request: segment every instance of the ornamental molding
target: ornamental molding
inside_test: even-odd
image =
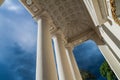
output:
[[[116,9],[115,0],[110,0],[111,8],[112,16],[115,22],[119,25],[120,25],[120,20],[118,18],[116,13]]]
[[[95,34],[96,34],[94,30],[90,29],[89,30],[75,37],[75,39],[70,41],[71,40],[67,40],[67,44],[66,42],[67,46],[68,44],[72,45],[71,44],[74,46],[78,45],[85,41],[89,40],[91,37],[92,36]]]
[[[30,5],[34,2],[32,0],[26,0],[27,5]]]
[[[23,5],[24,7],[25,5],[25,7],[30,13],[33,17],[40,15],[44,10],[40,4],[39,5],[38,1],[34,0],[20,0]]]

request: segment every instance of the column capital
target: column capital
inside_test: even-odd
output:
[[[51,32],[51,34],[54,38],[54,36],[59,37],[62,39],[63,39],[62,31],[58,28],[55,28],[55,30]]]
[[[51,35],[53,39],[56,38],[64,43],[62,44],[65,45],[66,41],[62,32],[60,29],[61,28],[55,28],[57,27],[53,28],[54,29],[50,30]]]
[[[76,80],[74,77],[73,73],[73,69],[72,71],[70,61],[68,53],[66,53],[66,51],[62,36],[62,35],[59,29],[55,31],[54,31],[53,35],[54,47],[55,45],[54,49],[55,47],[54,51],[55,49],[56,59],[58,72],[59,78],[59,80]]]
[[[40,15],[35,17],[38,23],[39,20],[42,20],[42,24],[45,24],[46,25],[45,28],[47,27],[49,29],[47,29],[50,34],[52,29],[53,30],[55,27],[53,24],[52,20],[50,16],[47,12],[44,12]]]
[[[62,33],[60,29],[61,28],[54,27],[53,26],[50,30],[51,35],[53,36],[57,34],[61,34]]]
[[[50,17],[48,13],[44,10],[39,14],[32,17],[37,21],[40,19],[43,19],[49,21]]]
[[[74,46],[72,43],[67,43],[66,45],[65,43],[65,48],[68,49],[73,50]]]

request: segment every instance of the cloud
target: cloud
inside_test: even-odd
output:
[[[37,25],[34,21],[31,16],[21,5],[18,1],[19,0],[5,0],[4,4],[0,7],[0,80],[29,80],[34,80],[35,76],[36,56],[36,48],[37,30]],[[1,68],[5,73],[5,74],[1,72]],[[1,75],[7,75],[5,76],[2,76],[1,78]],[[10,78],[9,79],[6,77],[7,76],[9,77]],[[23,14],[18,14],[18,13],[22,13]],[[8,76],[12,76],[10,77]],[[9,74],[6,74],[7,73]]]
[[[20,5],[19,2],[16,0],[5,0],[2,6],[3,8],[4,6],[4,9],[11,11],[13,11],[17,13],[23,10],[21,7],[21,3]]]
[[[36,49],[33,47],[36,47],[37,31],[37,25],[34,20],[33,20],[31,16],[21,5],[17,0],[7,0],[4,2],[4,6],[3,4],[0,14],[0,35],[1,33],[0,37],[7,38],[10,40],[10,39],[14,41],[15,42],[19,43],[19,45],[23,48],[28,51],[30,51]],[[16,8],[17,9],[18,7],[24,11],[21,13],[25,13],[23,14],[18,14],[13,11],[12,13],[10,10],[4,10],[6,9],[6,5],[7,6],[12,9],[12,8]],[[17,11],[18,13],[21,11]]]
[[[34,80],[35,76],[36,59],[36,51],[28,52],[21,47],[18,43],[14,43],[10,44],[12,43],[7,43],[7,46],[3,48],[7,48],[3,51],[2,50],[2,54],[0,54],[0,57],[4,57],[0,60],[0,76],[2,75],[6,75],[10,78],[8,79],[8,78],[6,79],[5,76],[0,77],[0,80],[7,80],[7,79],[9,80],[20,80],[18,79],[23,80]],[[4,72],[5,73],[1,72],[1,67],[2,69]],[[16,79],[11,79],[14,77]],[[3,66],[5,67],[2,67]],[[10,76],[12,77],[9,77]],[[1,79],[2,78],[4,79]]]
[[[16,73],[18,77],[15,78],[23,78],[21,79],[23,80],[34,80],[35,76],[35,69],[36,65],[35,62],[36,64],[35,59],[36,61],[35,54],[36,52],[35,51],[31,52],[32,53],[27,52],[21,48],[17,43],[14,47],[13,46],[11,50],[15,51],[13,53],[14,58],[13,61],[14,62],[15,60],[15,63],[11,64],[11,68],[14,72],[15,73]],[[19,79],[15,79],[17,80]]]
[[[10,6],[8,9],[12,11],[18,11],[20,7],[16,6]]]
[[[4,63],[3,65],[0,61],[0,80],[15,80],[14,77],[13,73]]]

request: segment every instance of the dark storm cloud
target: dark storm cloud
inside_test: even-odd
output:
[[[12,77],[8,79],[6,79],[4,80],[9,80],[9,79],[13,80],[16,79],[14,80],[20,80],[17,78],[21,78],[23,80],[34,80],[35,76],[35,53],[37,52],[27,52],[21,48],[18,44],[15,43],[14,46],[8,46],[8,48],[6,50],[6,55],[2,55],[4,58],[1,63],[5,63],[4,64],[5,67],[2,67],[2,70],[4,71],[0,71],[2,75],[7,75],[3,73],[7,73],[8,77],[10,74],[11,76]],[[4,78],[6,76],[1,76],[0,78]],[[14,79],[11,79],[13,77],[14,77]],[[4,66],[2,65],[0,65],[0,66]],[[3,53],[5,53],[4,51]]]
[[[0,58],[0,63],[3,63],[3,64],[0,64],[0,66],[3,66],[4,63],[4,66],[6,67],[2,67],[2,70],[4,71],[0,71],[1,72],[0,76],[2,77],[0,77],[0,80],[1,80],[1,78],[6,78],[4,77],[6,76],[2,76],[1,75],[2,74],[4,75],[4,73],[8,73],[6,74],[5,75],[9,76],[7,75],[11,75],[12,76],[8,79],[3,79],[6,80],[15,80],[10,78],[14,77],[15,79],[16,80],[20,80],[17,78],[22,78],[22,80],[34,80],[35,76],[35,58],[36,52],[34,51],[29,52],[25,50],[17,43],[13,43],[9,42],[11,43],[7,43],[7,45],[0,50],[0,54],[1,60]],[[12,71],[9,71],[10,70]]]
[[[13,74],[11,70],[4,64],[1,62],[0,63],[0,80],[15,80],[13,75],[11,74]]]
[[[92,40],[89,40],[85,42],[80,45],[75,47],[73,52],[74,52],[75,57],[77,61],[77,63],[80,69],[89,71],[95,75],[99,78],[100,77],[99,68],[102,63],[104,60],[103,56],[102,55],[96,45]],[[103,77],[102,79],[104,80]]]
[[[0,7],[0,80],[35,80],[35,67],[36,63],[35,59],[36,55],[36,43],[37,25],[34,21],[31,16],[22,6],[18,1],[19,0],[5,0],[4,4]]]

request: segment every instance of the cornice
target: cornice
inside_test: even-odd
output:
[[[74,46],[78,45],[83,42],[89,40],[91,36],[95,34],[95,31],[91,29],[90,29],[85,32],[75,37],[71,40],[68,39],[66,43],[66,45],[70,45]]]
[[[41,15],[44,11],[44,10],[40,4],[35,0],[21,0],[20,1],[23,5],[30,13],[33,17],[35,17]],[[29,3],[26,2],[29,1],[27,2],[32,1]]]
[[[87,35],[92,33],[93,31],[93,29],[89,28],[91,29],[88,29],[82,33],[81,33],[78,35],[71,38],[67,38],[69,39],[67,40],[69,44],[70,43],[76,41],[82,38]]]

